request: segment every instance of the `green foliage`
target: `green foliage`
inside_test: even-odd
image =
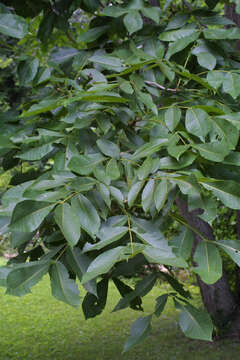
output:
[[[168,2],[162,7],[153,7],[149,2],[138,0],[117,2],[83,1],[41,1],[31,7],[27,0],[25,11],[14,1],[0,7],[0,31],[3,59],[11,58],[9,79],[4,73],[0,80],[7,90],[9,81],[15,93],[4,97],[1,116],[0,154],[4,175],[9,174],[8,188],[1,196],[1,235],[10,231],[12,244],[19,254],[3,272],[2,281],[7,287],[7,292],[20,296],[28,293],[47,271],[50,275],[52,294],[58,299],[75,307],[81,303],[76,281],[76,276],[88,291],[81,305],[87,319],[103,312],[108,294],[108,281],[112,278],[122,297],[119,308],[128,306],[141,311],[141,298],[151,290],[157,277],[155,273],[131,289],[122,280],[122,276],[133,276],[148,263],[162,264],[168,267],[170,275],[165,277],[175,291],[158,300],[155,312],[136,321],[124,351],[141,341],[150,331],[152,317],[160,315],[167,298],[173,298],[177,308],[181,309],[180,326],[188,337],[211,340],[213,327],[209,315],[204,311],[192,307],[188,302],[189,295],[172,275],[172,270],[185,268],[197,273],[206,284],[214,283],[221,277],[222,251],[226,253],[239,265],[239,241],[218,239],[215,243],[188,225],[176,212],[176,200],[179,196],[187,202],[191,210],[202,208],[201,218],[212,224],[217,215],[217,198],[227,209],[240,210],[239,173],[239,133],[240,127],[238,107],[240,93],[239,56],[236,44],[240,31],[235,24],[224,17],[220,6],[218,12],[209,11],[202,2],[193,2],[187,6],[178,1]],[[184,226],[177,235],[173,230],[170,239],[164,236],[173,219]],[[193,236],[197,233],[202,239],[192,260]],[[83,23],[73,20],[78,9],[89,21]],[[211,10],[217,5],[217,1],[205,1]]]

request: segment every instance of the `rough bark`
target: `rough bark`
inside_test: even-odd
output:
[[[225,4],[225,16],[237,24],[238,27],[240,27],[240,14],[236,13],[236,9],[235,11],[236,5],[234,4],[231,5]]]
[[[152,6],[159,6],[159,0],[149,0],[149,4]]]
[[[240,14],[236,13],[236,5],[234,4],[228,5],[230,4],[225,4],[224,13],[225,11],[225,16],[229,19],[233,21],[239,28],[240,26]],[[236,46],[237,50],[240,50],[240,41],[236,41]]]
[[[204,283],[198,275],[197,277],[197,281],[201,294],[204,306],[209,313],[216,327],[217,327],[219,336],[238,335],[240,334],[240,309],[235,297],[230,288],[228,280],[224,268],[223,269],[223,276],[214,284],[209,285]],[[195,228],[207,238],[211,240],[215,240],[212,227],[198,216],[203,212],[202,209],[196,209],[189,212],[187,204],[183,199],[179,198],[177,200],[177,205],[180,213],[185,219],[189,225]],[[197,245],[203,239],[195,233],[194,237],[195,239],[193,249],[193,253]]]

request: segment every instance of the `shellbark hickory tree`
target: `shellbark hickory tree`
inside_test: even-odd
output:
[[[132,325],[131,334],[124,347],[124,352],[144,339],[151,332],[151,318],[160,316],[167,301],[172,301],[180,312],[179,324],[185,335],[195,339],[212,340],[212,336],[239,334],[240,324],[239,279],[236,275],[236,286],[229,285],[229,278],[222,259],[227,257],[240,266],[240,241],[216,239],[214,235],[214,222],[221,206],[236,212],[240,210],[240,158],[239,141],[240,119],[239,104],[240,96],[240,60],[238,46],[240,35],[238,24],[239,1],[224,7],[224,1],[103,1],[40,1],[36,4],[26,0],[21,3],[14,1],[2,1],[0,7],[1,67],[7,69],[0,74],[2,85],[10,83],[0,101],[1,111],[0,151],[2,171],[1,179],[8,178],[8,183],[1,196],[0,222],[2,234],[9,233],[11,245],[19,254],[0,270],[0,282],[8,294],[23,296],[49,272],[52,294],[58,299],[77,308],[81,303],[86,319],[102,313],[108,294],[108,284],[111,279],[122,297],[113,311],[129,308],[142,311],[141,300],[153,287],[159,275],[157,271],[145,276],[132,288],[126,284],[125,277],[133,276],[148,264],[163,264],[170,271],[165,277],[173,290],[158,297],[151,313],[141,317]],[[192,306],[191,295],[174,276],[174,269],[186,269],[195,274],[201,293],[205,310]],[[178,224],[178,232],[169,238],[165,232],[173,224]],[[76,279],[88,290],[86,296],[81,300]]]

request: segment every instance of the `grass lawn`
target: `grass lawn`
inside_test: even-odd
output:
[[[128,309],[111,314],[113,308],[119,300],[119,294],[111,283],[110,288],[110,296],[105,310],[101,316],[85,321],[81,309],[75,309],[56,300],[50,294],[49,280],[47,276],[33,289],[33,293],[21,298],[4,295],[4,289],[0,287],[0,360],[111,360],[191,360],[239,360],[240,344],[227,341],[214,344],[186,339],[182,334],[177,325],[177,315],[171,303],[169,303],[162,317],[153,321],[153,328],[151,334],[142,345],[121,356],[122,347],[128,336],[131,323],[141,314]],[[144,299],[144,308],[146,315],[150,313],[155,303],[155,299],[165,290],[158,285]]]

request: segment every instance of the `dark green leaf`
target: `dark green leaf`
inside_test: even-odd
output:
[[[184,334],[190,338],[203,340],[212,341],[213,324],[209,315],[206,311],[200,310],[196,308],[189,304],[184,305],[184,306],[177,302],[175,302],[177,309],[183,310],[179,317],[179,324]]]
[[[183,155],[182,156],[179,161],[175,160],[174,158],[168,157],[164,157],[160,158],[159,165],[159,169],[165,170],[163,169],[171,170],[169,169],[178,170],[188,166],[192,164],[196,158],[196,155],[191,152],[188,152]]]
[[[202,52],[197,55],[197,58],[199,65],[209,70],[213,70],[215,68],[216,64],[216,57],[211,54],[206,52]]]
[[[174,290],[177,291],[178,294],[185,298],[191,298],[191,296],[190,292],[185,290],[184,287],[185,286],[181,283],[175,278],[168,273],[164,271],[161,272],[162,277],[164,277]]]
[[[76,245],[80,237],[81,233],[80,229],[80,225],[78,217],[73,210],[72,206],[65,202],[65,203],[58,205],[55,210],[54,215],[55,220],[61,230],[63,234],[70,246],[72,246],[72,247]]]
[[[222,248],[232,259],[239,267],[240,265],[240,241],[238,240],[220,240],[215,243]]]
[[[13,248],[17,248],[23,244],[27,243],[33,239],[34,235],[34,233],[30,233],[18,232],[12,231],[10,237],[10,241],[12,249]]]
[[[37,59],[38,58],[27,61],[21,62],[20,63],[18,67],[18,74],[21,87],[22,86],[26,85],[34,79],[37,73],[39,64],[39,60]]]
[[[182,155],[190,148],[190,145],[169,145],[167,149],[169,154],[170,155],[177,159],[178,161]]]
[[[211,142],[213,143],[209,143],[197,145],[193,145],[194,148],[198,150],[201,156],[206,159],[217,162],[222,162],[227,155],[228,155],[230,151],[228,147],[225,142]]]
[[[211,10],[215,8],[214,7],[218,4],[219,0],[205,0],[205,2],[207,5]]]
[[[112,180],[116,180],[120,177],[120,173],[117,162],[115,159],[111,159],[107,164],[106,169],[106,176]]]
[[[72,270],[77,276],[80,281],[82,280],[82,276],[86,271],[91,261],[88,257],[87,255],[83,254],[79,248],[75,247],[74,248],[68,247],[66,253],[66,259]],[[84,284],[85,289],[90,293],[91,293],[97,297],[96,280],[94,279]]]
[[[22,296],[30,292],[31,287],[38,283],[41,279],[48,271],[50,263],[45,261],[36,261],[23,264],[17,266],[17,267],[12,269],[9,273],[7,277],[7,281],[8,293],[14,295],[18,296]]]
[[[117,18],[123,15],[128,12],[128,10],[123,8],[121,8],[118,6],[107,6],[109,7],[105,7],[103,11],[103,14],[106,16]]]
[[[132,160],[137,160],[141,158],[149,156],[156,152],[166,145],[168,141],[167,139],[155,139],[147,143],[146,143],[139,148],[132,156]]]
[[[151,331],[151,324],[152,314],[148,316],[143,318],[141,317],[139,318],[132,324],[131,329],[131,334],[128,340],[125,344],[124,346],[123,353],[124,353],[136,345],[143,342],[150,333]]]
[[[176,248],[174,248],[174,252],[179,256],[185,259],[191,258],[190,257],[193,243],[194,239],[193,233],[189,228],[185,227],[184,227],[177,236],[173,238],[171,244]]]
[[[222,259],[218,250],[216,246],[213,244],[201,241],[197,246],[196,250],[194,254],[194,261],[199,265],[192,270],[199,275],[204,282],[208,284],[212,284],[221,278],[222,274]]]
[[[140,167],[137,171],[137,175],[140,181],[146,178],[151,172],[154,166],[154,160],[152,158],[148,157],[149,158],[146,158]]]
[[[163,180],[159,182],[154,191],[154,200],[156,208],[159,212],[162,209],[167,199],[168,194],[170,189],[169,183],[167,180],[163,179]]]
[[[85,319],[93,318],[101,313],[105,307],[107,299],[108,289],[108,279],[104,279],[97,283],[97,293],[96,295],[89,293],[87,293],[83,301],[82,306],[83,311]]]
[[[124,309],[129,306],[135,301],[139,299],[139,297],[143,297],[149,293],[152,289],[154,285],[156,282],[157,278],[156,274],[152,274],[146,276],[136,284],[135,289],[132,291],[128,291],[115,307],[113,311],[116,311]]]
[[[52,151],[54,147],[53,146],[52,144],[47,144],[40,146],[29,150],[21,154],[17,155],[18,158],[29,161],[35,161],[40,160],[45,156]]]
[[[210,132],[211,128],[211,123],[208,115],[204,110],[196,108],[192,108],[187,110],[186,114],[185,125],[188,132],[194,135],[199,137],[200,139],[204,140],[205,136]]]
[[[121,60],[117,57],[112,56],[108,55],[95,55],[91,57],[88,59],[94,63],[95,63],[99,64],[107,68],[114,70],[118,72],[123,71],[125,67],[124,66]]]
[[[120,155],[120,150],[118,146],[114,143],[108,140],[103,139],[99,139],[98,141],[97,139],[97,144],[100,150],[101,150],[104,155],[109,156],[116,159],[119,159]]]
[[[79,50],[75,49],[77,48],[63,47],[61,48],[57,47],[59,48],[55,48],[51,55],[50,61],[55,64],[63,64],[71,59],[78,54],[79,54]]]
[[[156,7],[143,7],[141,10],[141,11],[145,17],[149,18],[154,21],[158,24],[159,22],[161,12],[160,8]]]
[[[168,298],[168,294],[164,294],[164,295],[159,296],[156,300],[155,312],[153,313],[158,317],[159,317],[164,309],[165,306],[167,302]]]
[[[203,31],[204,35],[205,38],[207,39],[222,40],[220,39],[227,40],[236,40],[240,38],[240,29],[236,28],[238,27],[232,27],[234,28],[226,29],[206,29]]]
[[[146,108],[152,111],[154,115],[158,115],[158,111],[157,107],[153,101],[152,96],[149,94],[145,93],[141,91],[137,91],[137,95],[139,100],[146,106]]]
[[[70,279],[69,276],[68,272],[64,265],[60,262],[57,262],[51,266],[50,271],[51,287],[52,291],[52,295],[59,300],[64,302],[72,306],[77,307],[80,305],[80,300],[78,287],[74,280]]]
[[[189,18],[189,16],[188,14],[180,13],[173,17],[172,17],[168,23],[166,30],[171,30],[180,28],[186,24]]]
[[[142,193],[142,206],[145,212],[147,212],[152,204],[153,200],[154,193],[155,181],[152,179],[150,179],[145,186]]]
[[[222,85],[224,80],[225,74],[223,71],[209,71],[207,75],[207,80],[210,85],[215,89],[217,89]]]
[[[109,186],[109,189],[112,196],[120,205],[123,205],[124,198],[122,193],[118,188],[111,186]]]
[[[181,51],[198,39],[199,35],[199,33],[197,32],[193,32],[191,35],[184,37],[178,40],[177,40],[169,45],[168,50],[166,55],[166,59],[168,60],[172,57],[171,56]]]
[[[84,195],[80,194],[72,198],[72,208],[73,212],[77,215],[80,226],[92,237],[95,238],[98,231],[100,227],[100,219],[96,209],[95,208],[92,204]]]
[[[113,281],[119,292],[123,298],[127,295],[133,292],[134,290],[123,282],[117,278],[113,278]],[[129,304],[130,308],[134,310],[143,311],[143,308],[141,307],[142,301],[140,296],[136,296],[133,300],[131,300]]]
[[[133,11],[129,12],[128,13],[124,18],[124,24],[128,31],[130,35],[136,32],[142,28],[143,24],[142,18],[139,12],[137,11],[131,10]]]
[[[186,261],[182,258],[175,255],[170,247],[166,248],[158,248],[150,246],[146,246],[146,247],[143,251],[143,253],[146,258],[149,262],[160,264],[175,266],[182,267],[187,267],[187,265]]]
[[[26,200],[17,204],[13,212],[10,225],[11,230],[19,232],[32,232],[38,228],[41,224],[44,219],[49,213],[53,209],[54,205],[50,205],[46,202],[39,202],[30,200]]]
[[[120,246],[113,249],[106,251],[95,258],[89,266],[86,273],[83,275],[82,282],[83,284],[95,278],[100,275],[107,273],[112,267],[114,264],[122,259],[124,252],[124,246]]]
[[[59,106],[58,101],[60,100],[43,100],[37,104],[31,106],[28,110],[24,111],[23,112],[21,116],[24,117],[28,117],[36,115],[47,112],[51,110],[55,109]]]
[[[209,178],[209,180],[199,181],[206,189],[212,191],[212,192],[218,199],[222,201],[223,204],[232,209],[240,209],[240,191],[238,183],[234,181],[228,180],[212,180],[212,182]]]
[[[188,29],[171,30],[171,31],[161,33],[159,36],[159,39],[163,41],[177,41],[179,40],[187,37],[194,34],[194,33],[199,32],[195,29],[188,28]]]
[[[5,267],[0,267],[0,286],[6,287],[7,285],[7,277],[10,271],[12,271],[12,268],[11,267],[3,266]]]
[[[105,156],[104,158],[100,153],[95,153],[97,154],[93,154],[74,156],[72,157],[68,165],[68,168],[73,171],[81,175],[88,175],[93,172],[95,166],[96,166],[105,160]]]
[[[232,151],[231,151],[228,156],[225,157],[223,163],[225,164],[237,166],[240,166],[240,152]]]
[[[231,124],[231,123],[224,119],[216,117],[210,119],[214,120],[213,121],[213,127],[212,131],[218,135],[221,139],[225,141],[225,142],[228,146],[228,148],[234,150],[238,142],[239,137],[239,133],[240,132],[236,131],[236,127]]]
[[[235,73],[229,72],[224,76],[223,83],[223,91],[229,94],[235,99],[240,95],[240,75]],[[239,31],[240,33],[240,30]]]
[[[128,194],[128,206],[131,207],[133,206],[136,199],[144,184],[144,181],[139,181],[137,182],[131,186],[131,187]]]
[[[117,226],[113,227],[104,225],[106,226],[102,227],[97,235],[97,236],[100,240],[100,241],[86,249],[87,250],[83,249],[85,251],[99,250],[108,245],[113,243],[120,239],[128,232],[128,228],[123,226]]]
[[[19,16],[12,14],[8,13],[6,14],[2,13],[2,15],[0,12],[0,33],[9,36],[19,39],[21,39],[28,34],[28,27],[27,23],[25,19]]]
[[[169,130],[172,131],[176,128],[181,118],[181,112],[180,108],[176,106],[171,106],[165,113],[165,122]]]
[[[81,33],[78,37],[78,42],[83,42],[88,43],[92,42],[96,40],[104,34],[106,33],[109,28],[109,26],[97,26],[99,27],[89,29],[85,32]]]

